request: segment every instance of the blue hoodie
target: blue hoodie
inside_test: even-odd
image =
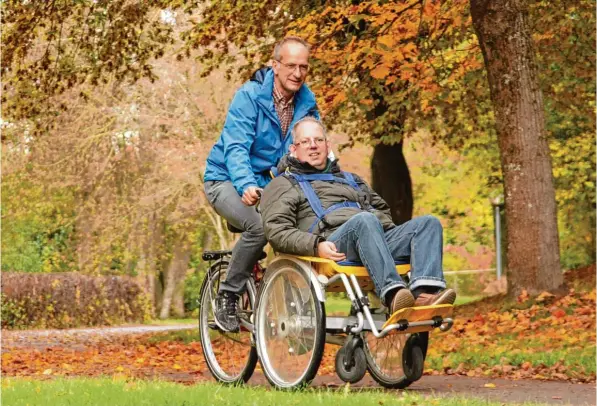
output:
[[[286,136],[282,138],[281,125],[273,101],[274,72],[270,67],[257,71],[251,80],[245,83],[236,93],[229,108],[223,130],[207,159],[204,181],[231,181],[238,193],[242,195],[245,189],[250,186],[265,187],[271,179],[269,172],[270,168],[276,165],[282,156],[287,153],[292,140],[290,133],[294,123],[306,116],[313,116],[320,119],[314,95],[304,83],[294,97],[294,115]]]

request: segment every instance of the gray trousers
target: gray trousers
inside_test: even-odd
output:
[[[206,181],[204,187],[205,193],[209,203],[219,215],[235,227],[243,231],[240,238],[233,248],[226,281],[220,284],[220,291],[224,290],[236,293],[243,293],[246,288],[246,282],[251,276],[252,270],[267,242],[263,230],[261,217],[254,207],[243,204],[236,190],[230,181]]]

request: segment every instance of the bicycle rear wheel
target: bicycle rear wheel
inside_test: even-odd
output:
[[[217,381],[227,384],[240,384],[248,381],[254,371],[257,361],[257,353],[254,345],[252,333],[242,326],[239,332],[232,333],[222,331],[215,322],[214,315],[215,300],[220,282],[225,280],[228,267],[228,261],[220,260],[213,265],[206,276],[201,289],[200,301],[199,324],[200,336],[203,352],[208,368]],[[238,306],[239,314],[242,320],[248,321],[254,307],[255,297],[255,285],[251,278],[247,285],[247,289],[241,298]]]

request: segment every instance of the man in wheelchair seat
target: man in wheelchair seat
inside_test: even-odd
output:
[[[392,313],[406,307],[454,303],[456,296],[455,290],[446,287],[442,269],[443,231],[438,219],[431,216],[418,217],[400,225],[393,224],[388,204],[358,176],[341,170],[337,161],[331,161],[328,157],[331,146],[322,123],[314,117],[305,117],[292,127],[293,142],[290,146],[290,153],[283,157],[277,167],[278,176],[264,189],[261,204],[263,226],[266,238],[276,251],[301,256],[314,256],[339,261],[345,260],[362,262],[368,271],[374,284],[377,295]],[[411,278],[408,286],[396,271],[394,260],[410,257],[411,269]]]

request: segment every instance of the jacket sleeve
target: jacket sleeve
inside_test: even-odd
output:
[[[224,157],[228,172],[232,182],[239,195],[242,195],[245,189],[250,186],[257,186],[258,184],[252,169],[249,154],[256,135],[257,108],[255,103],[244,89],[240,89],[235,95],[229,109],[221,136],[224,150]]]
[[[266,237],[269,242],[276,251],[288,254],[310,256],[316,256],[316,243],[322,239],[313,234],[300,230],[297,225],[297,217],[301,196],[298,191],[289,180],[283,177],[278,177],[271,181],[265,189],[260,203],[264,232]]]
[[[370,199],[370,203],[373,208],[377,210],[381,211],[391,218],[391,211],[389,206],[385,200],[378,194],[363,180],[358,176],[354,175],[356,181],[359,186],[365,193],[369,195]]]

